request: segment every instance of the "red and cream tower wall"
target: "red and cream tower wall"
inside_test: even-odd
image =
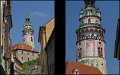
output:
[[[25,20],[25,23],[23,27],[23,32],[22,30],[23,34],[23,43],[27,44],[33,47],[34,49],[34,31],[32,25],[32,24],[29,17],[28,18],[28,14]]]
[[[77,49],[77,61],[78,63],[87,65],[96,67],[104,74],[106,74],[106,66],[105,51],[105,44],[104,35],[105,31],[102,27],[101,23],[101,19],[100,15],[101,13],[99,9],[97,8],[96,10],[95,5],[95,0],[85,0],[85,4],[86,6],[85,8],[81,10],[80,15],[80,17],[79,22],[80,20],[80,25],[79,30],[78,28],[76,32],[77,36],[77,43],[76,41]]]

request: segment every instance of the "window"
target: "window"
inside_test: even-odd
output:
[[[98,23],[97,19],[96,22],[97,23]]]
[[[90,12],[88,12],[88,15],[90,15]]]
[[[102,52],[103,54],[102,50],[103,51],[101,47],[101,57],[103,56]]]
[[[25,42],[25,38],[23,38],[23,42]]]
[[[23,60],[23,56],[21,59]]]
[[[101,45],[101,42],[98,43]]]
[[[74,75],[79,75],[79,74],[77,67],[74,71]]]
[[[102,57],[103,56],[102,52],[103,54],[102,50],[103,52],[102,48],[98,48],[98,53],[99,57]]]
[[[23,50],[22,53],[23,55]]]
[[[98,55],[100,58],[100,48],[98,46]]]
[[[31,36],[31,41],[33,41],[33,38]]]
[[[92,66],[94,66],[92,62],[91,65]]]
[[[83,23],[83,21],[80,22]]]
[[[91,23],[91,19],[88,19],[88,23]]]
[[[81,43],[78,44],[81,45]]]
[[[79,59],[81,56],[81,50],[79,53]]]

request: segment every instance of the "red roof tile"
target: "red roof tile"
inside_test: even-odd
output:
[[[15,44],[13,47],[13,50],[19,49],[26,50],[33,51],[33,47],[29,45],[22,43],[17,43],[19,44]]]
[[[74,70],[77,68],[80,75],[83,74],[102,74],[98,68],[85,65],[79,63],[73,62],[66,62],[66,74],[73,74]]]

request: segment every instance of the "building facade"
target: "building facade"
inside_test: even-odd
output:
[[[22,63],[26,62],[27,61],[34,60],[38,58],[38,52],[34,51],[32,47],[32,46],[22,43],[17,43],[19,44],[15,44],[13,47],[13,52],[15,53],[15,57]]]
[[[22,67],[26,65],[23,65],[27,63],[25,62],[30,62],[31,60],[31,62],[39,58],[39,57],[38,53],[39,54],[36,50],[35,52],[34,43],[34,31],[32,25],[32,24],[29,17],[28,18],[28,14],[25,20],[25,24],[24,24],[22,32],[23,32],[22,39],[22,43],[18,43],[13,46],[12,47],[14,55],[14,67],[15,73],[13,74],[30,74],[39,73],[41,72],[37,71],[38,69],[33,66],[33,67],[26,66],[26,67],[30,67],[27,69],[27,68],[25,69]],[[28,73],[28,72],[30,69],[29,68],[31,68],[31,72]],[[37,64],[36,66],[38,67]],[[35,70],[32,69],[34,68]],[[31,73],[32,72],[34,73]]]
[[[15,56],[14,59],[14,74],[23,74],[23,72],[22,65],[23,65]]]
[[[10,70],[11,60],[11,52],[10,54],[11,50],[11,47],[10,49],[11,43],[10,34],[10,30],[12,27],[12,21],[11,6],[11,1],[10,0],[6,0],[4,1],[0,1],[0,47],[1,51],[0,49],[1,60],[1,64],[4,69],[4,70],[6,74],[10,74]]]
[[[104,74],[106,74],[106,65],[105,50],[105,41],[104,39],[105,29],[102,28],[101,22],[101,18],[100,14],[101,14],[100,10],[97,8],[95,8],[95,0],[83,0],[85,1],[85,5],[86,5],[84,9],[82,9],[80,13],[80,17],[79,22],[80,20],[80,25],[79,30],[78,28],[76,32],[77,36],[77,43],[76,41],[77,49],[77,61],[78,63],[87,65],[96,67]]]
[[[22,65],[23,65],[17,58],[15,54],[16,54],[13,47],[12,46],[11,57],[12,63],[11,70],[13,70],[12,75],[17,74],[23,74],[23,72]]]
[[[40,27],[39,31],[39,35],[38,40],[39,41],[41,45],[40,58],[41,70],[41,74],[48,74],[47,63],[47,57],[45,49],[44,49],[46,44],[45,31],[45,27]]]
[[[39,29],[38,39],[38,43],[39,41],[41,46],[40,56],[41,70],[41,74],[48,74],[48,69],[47,58],[47,54],[45,50],[46,45],[51,35],[55,25],[54,24],[54,19],[53,17],[50,21],[45,24],[45,26],[41,26]]]
[[[23,63],[27,61],[34,60],[37,58],[38,58],[38,53],[39,52],[35,51],[34,44],[34,31],[32,25],[32,24],[28,15],[27,15],[25,19],[25,24],[24,24],[22,32],[23,32],[22,39],[22,43],[15,44],[13,47],[14,53],[15,53],[15,57],[22,63]]]
[[[49,39],[45,48],[45,49],[47,56],[47,60],[48,70],[48,74],[55,74],[55,29],[53,29],[52,33]]]

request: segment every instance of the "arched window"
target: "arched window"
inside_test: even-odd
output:
[[[81,58],[81,52],[79,52],[79,58]]]
[[[78,44],[81,45],[81,43]]]
[[[103,55],[103,51],[101,47],[101,58]]]
[[[25,42],[25,38],[23,38],[23,42]]]
[[[74,75],[79,75],[79,72],[77,68],[74,70]]]
[[[23,50],[22,53],[23,55]],[[23,47],[23,46],[22,45],[22,47]]]
[[[82,20],[81,23],[84,23]]]
[[[97,19],[96,22],[97,23],[98,23]]]
[[[101,56],[100,53],[100,48],[98,46],[98,56],[100,57]]]
[[[31,36],[31,41],[33,41],[33,38]]]
[[[88,19],[88,23],[91,23],[91,19]]]
[[[81,56],[82,48],[80,48],[79,54],[79,58],[81,58]]]
[[[23,60],[23,56],[21,59]]]

